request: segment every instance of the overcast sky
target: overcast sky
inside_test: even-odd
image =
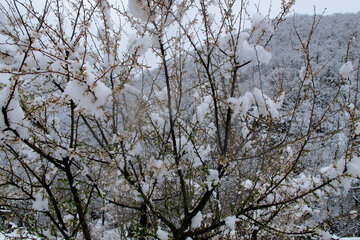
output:
[[[295,5],[292,10],[300,14],[313,14],[314,10],[314,5],[316,8],[316,12],[320,14],[326,9],[326,14],[341,13],[356,13],[360,11],[360,0],[297,0]],[[281,0],[261,0],[260,9],[262,11],[266,11],[269,7],[271,1],[273,6],[272,9],[272,18],[280,10],[280,6]],[[251,7],[259,3],[259,0],[250,0]]]

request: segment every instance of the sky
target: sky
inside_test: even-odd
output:
[[[325,14],[344,13],[356,13],[360,11],[360,0],[296,0],[295,6],[291,9],[296,13],[301,14],[314,14],[314,5],[316,8],[316,13],[321,14],[326,8]],[[278,11],[279,13],[281,0],[260,0],[260,12],[267,11],[272,2],[272,11],[271,17],[275,16]],[[259,3],[259,0],[250,0],[250,5],[254,11],[255,10],[254,5]]]

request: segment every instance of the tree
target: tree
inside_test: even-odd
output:
[[[0,120],[1,156],[1,205],[10,209],[30,231],[44,238],[83,239],[102,239],[107,229],[118,229],[120,237],[142,239],[203,239],[214,238],[255,239],[266,236],[282,238],[317,234],[329,216],[309,217],[320,211],[325,198],[324,192],[348,188],[359,176],[360,159],[355,152],[355,138],[359,133],[357,102],[357,91],[350,91],[346,80],[353,71],[350,65],[341,72],[343,83],[338,85],[338,92],[326,107],[319,105],[317,84],[318,72],[313,71],[310,43],[318,22],[315,17],[307,39],[298,38],[305,63],[298,76],[298,85],[291,89],[261,89],[261,85],[254,87],[245,83],[251,72],[261,83],[263,66],[271,60],[271,54],[266,48],[278,26],[285,18],[294,1],[283,1],[281,14],[271,22],[269,18],[260,14],[251,17],[251,30],[243,31],[247,5],[247,1],[194,1],[130,0],[128,6],[111,4],[107,1],[46,1],[41,11],[30,1],[13,0],[1,5],[2,18],[1,73],[8,78],[0,96],[1,116]],[[344,144],[336,154],[318,162],[323,167],[316,169],[307,160],[307,156],[317,154],[313,142],[320,141],[324,143],[340,134]],[[321,130],[330,120],[346,114],[346,123],[338,129]],[[145,51],[151,52],[154,63],[146,63]],[[125,35],[130,43],[124,48]],[[131,37],[130,28],[136,33]],[[291,102],[285,99],[291,94]]]

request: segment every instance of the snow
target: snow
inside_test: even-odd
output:
[[[150,187],[149,183],[143,182],[142,186],[141,187],[142,192],[146,195],[148,195],[148,194],[150,191],[151,190]]]
[[[165,123],[165,120],[161,117],[159,113],[152,113],[151,112],[150,117],[155,126],[159,129],[162,129],[160,128],[164,127]]]
[[[198,120],[199,122],[203,122],[204,119],[206,114],[209,112],[209,105],[211,102],[212,98],[209,94],[209,96],[204,97],[204,102],[201,103],[197,108],[197,114]]]
[[[203,216],[201,212],[199,211],[193,218],[191,221],[191,227],[193,228],[197,228],[201,226],[201,223],[203,219]]]
[[[302,66],[302,67],[299,71],[299,75],[300,79],[304,79],[306,75],[307,70],[306,66]]]
[[[246,92],[244,95],[238,98],[230,98],[228,99],[228,103],[229,103],[234,112],[234,116],[240,114],[240,116],[244,116],[250,109],[252,104],[254,103],[254,99],[253,95],[249,92]]]
[[[255,48],[257,60],[260,62],[258,63],[265,64],[269,64],[270,61],[272,57],[272,54],[264,48],[261,46],[257,45]]]
[[[360,157],[353,157],[349,163],[347,165],[347,169],[350,174],[354,177],[360,178]]]
[[[225,52],[229,55],[235,55],[240,65],[249,61],[251,62],[241,68],[245,69],[251,66],[254,66],[258,64],[268,64],[272,56],[270,52],[260,45],[250,44],[248,40],[250,36],[247,32],[241,32],[238,39],[236,43],[233,42],[234,37],[232,37],[238,33],[229,33],[221,38],[219,40],[219,47]]]
[[[320,171],[321,174],[330,178],[334,178],[341,174],[344,171],[345,167],[345,160],[346,159],[342,158],[335,163],[337,164],[333,164],[329,166],[321,168]]]
[[[198,150],[198,154],[194,154],[196,153],[191,149],[191,147],[190,145],[186,151],[194,153],[193,154],[193,166],[194,168],[198,167],[202,165],[202,161],[200,160],[203,160],[210,154],[211,150],[210,144],[205,146],[200,146]]]
[[[246,189],[251,189],[253,185],[252,181],[248,179],[246,181],[242,183],[243,187]]]
[[[128,1],[128,5],[129,13],[131,14],[135,17],[145,22],[149,20],[149,16],[147,12],[143,9],[147,7],[146,2],[143,1],[145,0],[130,0]]]
[[[360,122],[358,122],[357,124],[356,122],[356,126],[355,133],[356,135],[360,135]]]
[[[246,127],[248,126],[244,125],[241,130],[242,135],[245,140],[250,132],[250,130]]]
[[[19,102],[18,90],[16,88],[13,96],[10,100],[8,99],[10,95],[12,90],[11,90],[10,86],[8,86],[3,88],[0,92],[0,110],[3,107],[10,101],[10,102],[7,109],[7,117],[11,128],[15,129],[19,133],[21,137],[25,138],[28,136],[28,132],[27,128],[28,124],[24,119],[25,116]],[[3,114],[1,111],[0,116],[0,130],[7,128],[7,127],[5,123],[5,119]]]
[[[111,16],[109,3],[105,0],[101,0],[103,1],[100,1],[100,6],[104,15],[102,16],[104,16],[104,20],[106,24],[107,27],[111,29],[113,28],[113,25],[111,21]]]
[[[99,117],[104,113],[101,109],[107,102],[112,93],[111,89],[109,88],[103,83],[99,80],[96,80],[89,74],[85,82],[81,82],[77,80],[73,80],[68,83],[66,89],[65,87],[64,96],[72,100],[77,104],[79,108],[84,109],[94,116]]]
[[[169,239],[168,234],[167,232],[163,230],[159,227],[158,228],[157,233],[157,237],[161,240],[167,240]]]
[[[353,66],[351,61],[347,61],[349,62],[344,63],[340,69],[340,73],[343,78],[349,78],[353,70]]]
[[[226,226],[232,230],[235,230],[236,224],[236,223],[239,219],[235,217],[237,216],[230,216],[224,219],[225,221]]]
[[[209,170],[209,175],[207,177],[206,183],[209,190],[213,187],[211,186],[216,186],[218,184],[219,180],[219,174],[218,170],[210,169]]]
[[[67,223],[71,222],[74,218],[74,216],[70,214],[66,215],[63,217],[64,222]]]
[[[41,195],[39,194],[34,195],[35,199],[32,205],[32,207],[34,210],[41,211],[47,211],[49,210],[48,205],[48,201],[47,199],[43,199]]]
[[[258,31],[262,32],[265,31],[272,32],[273,30],[271,23],[268,17],[263,15],[259,13],[254,13],[250,18],[251,25],[251,29],[254,31]]]
[[[340,238],[337,240],[360,240],[360,237],[342,237],[344,238]]]
[[[0,231],[0,240],[20,239],[27,240],[36,240],[41,239],[28,233],[25,229],[19,228],[18,228],[13,231],[14,232],[8,233],[1,233]]]
[[[261,90],[257,88],[254,88],[253,93],[255,99],[257,104],[258,110],[260,115],[265,116],[267,116],[270,112],[271,117],[276,118],[278,118],[280,115],[278,109],[281,105],[281,102],[278,104],[274,102],[274,101],[264,94],[263,94]]]
[[[235,116],[240,115],[242,118],[251,108],[256,102],[256,108],[253,110],[263,116],[266,116],[270,114],[270,116],[276,119],[280,117],[279,110],[282,104],[285,95],[283,94],[280,96],[277,102],[271,99],[267,96],[258,88],[254,88],[252,93],[250,92],[245,93],[244,95],[238,98],[229,98],[227,101],[232,109]],[[244,134],[248,133],[246,129],[244,129]],[[253,114],[256,115],[258,114]]]
[[[141,37],[137,34],[132,34],[134,35],[130,35],[128,39],[128,43],[127,47],[128,51],[132,52],[136,52],[137,55],[141,55],[145,54],[151,45],[151,39],[147,36],[143,36]]]
[[[338,237],[335,235],[333,235],[328,232],[323,231],[321,230],[317,230],[317,234],[319,234],[319,236],[320,236],[322,240],[360,240],[360,237]]]
[[[246,41],[240,41],[238,45],[237,56],[239,59],[240,63],[244,63],[248,61],[252,61],[250,62],[252,63],[247,66],[253,66],[257,64],[258,62],[261,64],[268,64],[271,58],[272,57],[270,52],[266,51],[262,46],[250,44]]]

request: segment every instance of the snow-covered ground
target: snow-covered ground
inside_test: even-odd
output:
[[[0,232],[0,240],[6,240],[17,239],[32,240],[36,240],[40,239],[36,237],[29,234],[21,229],[20,230],[16,230],[10,233],[3,234],[5,233]]]
[[[0,240],[4,240],[19,239],[19,238],[25,240],[36,240],[40,239],[34,236],[29,235],[26,231],[16,230],[14,232],[6,234],[4,234],[0,232]],[[346,237],[344,238],[340,238],[336,240],[359,240],[360,240],[360,237]],[[336,239],[324,239],[327,240],[334,240]],[[163,238],[158,237],[161,239]]]

